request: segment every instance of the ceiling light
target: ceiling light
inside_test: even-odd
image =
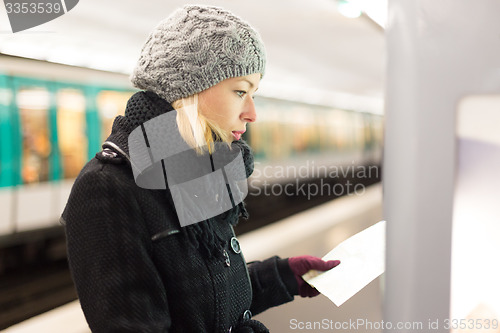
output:
[[[362,13],[361,9],[356,1],[342,0],[338,0],[337,3],[337,8],[339,12],[340,13],[344,16],[350,18],[355,18],[359,17]]]

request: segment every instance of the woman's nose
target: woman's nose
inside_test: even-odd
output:
[[[250,122],[255,122],[257,117],[256,110],[254,102],[255,101],[251,98],[249,98],[245,106],[245,108],[242,114],[241,113],[241,118],[243,121]]]

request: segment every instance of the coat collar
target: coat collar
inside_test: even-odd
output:
[[[109,148],[126,158],[130,163],[130,158],[128,142],[129,136],[133,130],[147,121],[165,113],[174,110],[170,103],[163,99],[155,93],[150,91],[141,91],[134,94],[127,103],[125,112],[125,116],[117,116],[114,121],[112,128],[112,132],[103,144],[102,148]],[[253,154],[250,148],[245,141],[241,139],[232,143],[242,151],[247,177],[248,178],[253,173],[254,167],[254,163]]]
[[[170,104],[156,94],[150,91],[140,91],[131,96],[127,104],[124,116],[117,116],[113,122],[112,131],[110,135],[102,145],[103,149],[110,149],[125,158],[130,164],[130,158],[128,142],[129,136],[132,131],[149,120],[175,109]],[[242,152],[247,178],[253,173],[254,165],[253,154],[250,148],[243,139],[233,142]],[[230,221],[232,225],[236,225],[238,221],[238,217],[241,216],[247,219],[249,215],[242,201],[238,206],[218,217]]]
[[[112,131],[110,135],[102,145],[103,148],[110,148],[126,158],[130,160],[129,156],[128,137],[133,130],[145,122],[160,115],[173,110],[171,104],[154,93],[149,91],[139,91],[132,96],[127,103],[125,112],[125,116],[117,116],[113,122]]]

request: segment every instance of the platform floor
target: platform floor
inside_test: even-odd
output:
[[[342,241],[382,219],[382,192],[380,184],[368,188],[363,195],[340,198],[239,237],[241,246],[247,261],[263,259],[276,254],[282,257],[287,257],[307,254],[321,257]],[[316,322],[335,326],[359,320],[378,322],[382,321],[382,287],[381,278],[377,278],[340,307],[335,306],[329,299],[322,295],[312,298],[302,298],[297,296],[294,301],[269,310],[253,318],[261,321],[274,333],[303,332],[330,332],[334,331],[351,332],[360,332],[360,330],[348,329],[299,329],[300,325],[312,325]],[[76,301],[6,329],[4,333],[26,333],[41,332],[64,333],[90,333],[78,301]],[[381,330],[373,329],[366,332],[380,332]]]

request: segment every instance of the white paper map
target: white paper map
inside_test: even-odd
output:
[[[349,238],[341,243],[322,258],[324,260],[341,260],[340,265],[326,272],[310,271],[302,276],[304,280],[330,299],[335,305],[339,306],[345,302],[373,280],[383,273],[385,269],[385,231],[386,221],[381,221]]]

